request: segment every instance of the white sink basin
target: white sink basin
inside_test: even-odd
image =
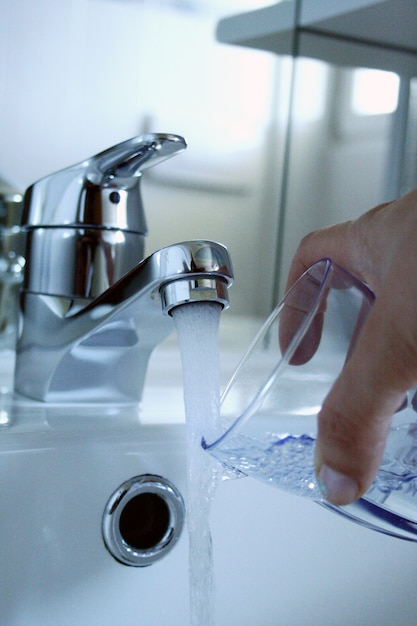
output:
[[[23,401],[3,410],[4,424],[0,431],[0,622],[6,626],[183,626],[189,625],[188,546],[186,529],[172,550],[158,562],[146,568],[129,567],[116,561],[104,546],[101,528],[103,509],[114,490],[128,479],[141,474],[159,474],[173,483],[185,498],[186,468],[181,379],[175,346],[168,343],[155,356],[151,366],[141,422],[135,410],[104,407],[56,408]],[[387,537],[352,524],[306,500],[293,497],[246,478],[220,484],[211,515],[216,581],[216,626],[346,626],[362,624],[369,626],[414,626],[417,613],[415,582],[417,545]],[[237,347],[229,346],[226,360],[232,365],[247,342],[236,330]],[[10,384],[4,370],[2,385]]]

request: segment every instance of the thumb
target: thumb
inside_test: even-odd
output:
[[[358,498],[369,488],[380,466],[393,415],[402,404],[406,391],[416,385],[417,359],[417,348],[407,335],[407,315],[403,317],[390,311],[390,302],[385,307],[384,299],[376,301],[363,328],[353,353],[327,397],[318,418],[318,433],[315,458],[317,479],[324,497],[334,505],[348,504]]]

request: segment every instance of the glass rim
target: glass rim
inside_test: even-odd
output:
[[[264,399],[270,388],[274,383],[282,368],[291,358],[310,326],[311,321],[315,316],[326,292],[325,288],[334,270],[341,274],[367,297],[371,302],[376,297],[368,287],[349,272],[334,262],[330,258],[324,257],[315,262],[308,268],[301,275],[285,293],[256,333],[237,365],[230,379],[221,394],[220,401],[220,420],[221,418],[221,407],[224,400],[239,374],[242,368],[263,336],[265,336],[276,319],[280,314],[288,298],[301,282],[320,265],[324,265],[323,274],[317,286],[317,293],[303,320],[286,348],[271,371],[266,377],[260,387],[241,414],[236,417],[231,425],[229,425],[223,433],[213,441],[208,443],[203,436],[202,443],[203,448],[209,451],[222,443],[231,433],[239,428],[252,416]]]

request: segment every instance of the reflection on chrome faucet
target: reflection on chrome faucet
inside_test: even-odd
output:
[[[15,381],[16,392],[41,401],[58,402],[133,402],[140,400],[149,357],[154,347],[174,329],[169,311],[172,307],[203,300],[219,302],[225,308],[228,304],[227,290],[232,281],[232,270],[228,251],[220,244],[208,241],[190,241],[166,247],[144,259],[144,241],[146,227],[139,187],[143,170],[186,148],[185,140],[176,135],[150,134],[126,141],[79,164],[45,178],[31,186],[25,194],[23,222],[27,243],[25,255],[27,263],[21,299],[22,331],[17,346]]]
[[[21,218],[22,204],[22,195],[0,178],[0,348],[14,348],[16,340],[17,322],[17,311],[18,289],[23,280],[23,273],[25,262],[23,255],[23,235],[19,226]]]

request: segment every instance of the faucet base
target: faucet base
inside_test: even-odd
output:
[[[95,403],[100,402],[123,403],[138,403],[141,398],[148,362],[153,349],[171,333],[174,328],[172,318],[161,314],[160,301],[149,298],[139,314],[126,310],[97,328],[76,344],[67,343],[72,324],[63,313],[68,310],[67,303],[63,304],[62,299],[27,293],[22,296],[26,312],[24,331],[18,345],[15,372],[15,390],[18,394],[37,400],[50,403]],[[38,319],[43,319],[47,322],[37,332],[37,346],[29,340],[33,335],[29,329]],[[60,337],[60,345],[56,344],[56,336]],[[78,308],[74,304],[68,311]],[[78,318],[75,313],[73,322]]]
[[[15,376],[15,392],[40,401],[59,403],[100,402],[131,403],[140,401],[148,362],[153,349],[175,328],[169,312],[174,307],[200,301],[216,302],[226,309],[228,304],[227,289],[233,280],[230,258],[226,248],[220,244],[208,241],[191,241],[166,247],[154,253],[135,267],[96,299],[90,300],[23,291],[21,301],[23,317],[23,329],[17,348]]]

